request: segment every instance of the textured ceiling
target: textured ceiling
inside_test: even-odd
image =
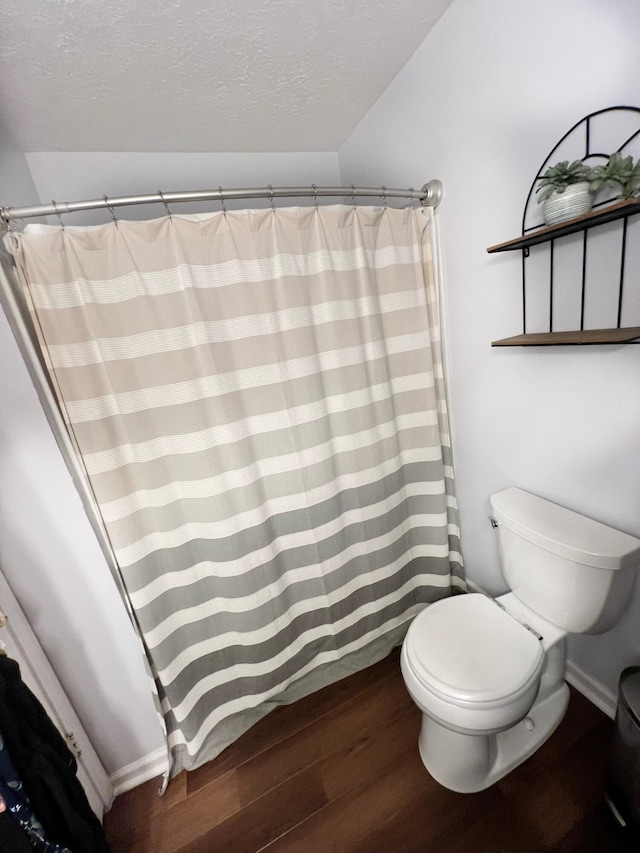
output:
[[[174,0],[0,0],[0,119],[24,151],[333,151],[338,148],[422,41],[453,0]]]

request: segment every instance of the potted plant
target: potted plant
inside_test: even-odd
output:
[[[591,185],[593,190],[596,191],[605,186],[612,186],[620,191],[614,198],[630,199],[640,195],[640,160],[634,163],[632,155],[624,157],[619,151],[610,156],[605,164],[593,168]]]
[[[572,162],[566,160],[549,167],[539,178],[540,183],[535,192],[541,192],[538,202],[543,204],[543,217],[546,224],[550,225],[588,213],[591,209],[593,204],[593,192],[591,184],[593,169],[581,160],[576,160]]]

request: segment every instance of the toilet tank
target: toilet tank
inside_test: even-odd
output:
[[[529,607],[554,624],[572,633],[601,633],[612,627],[622,614],[629,600],[640,558],[640,540],[517,488],[509,488],[492,495],[490,500],[497,533],[499,555],[502,572],[512,592]]]

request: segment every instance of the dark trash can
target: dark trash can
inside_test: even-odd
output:
[[[619,696],[615,722],[615,731],[611,756],[608,771],[606,799],[615,817],[622,826],[632,823],[640,827],[640,665],[624,669],[620,677]]]

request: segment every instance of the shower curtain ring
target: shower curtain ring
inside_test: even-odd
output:
[[[276,209],[275,204],[273,186],[270,184],[268,184],[268,189],[269,187],[270,193],[271,207],[274,214]]]
[[[317,190],[317,186],[314,182],[314,184],[312,184],[313,191],[313,199],[314,205],[317,210],[318,206]]]
[[[109,204],[107,195],[103,195],[103,199],[107,208],[110,212],[112,221],[114,222],[117,228],[119,227],[117,218],[114,211],[113,207]]]
[[[382,196],[383,206],[386,210],[387,206],[387,203],[386,186],[383,185],[382,188],[383,191]]]
[[[164,198],[163,194],[159,188],[157,192],[165,208],[167,216],[171,219],[172,219],[172,214],[168,206],[168,204]]]
[[[223,195],[222,194],[222,186],[220,185],[219,184],[218,189],[220,196],[220,201],[222,209],[223,214],[226,216],[226,212],[227,213]]]
[[[64,232],[64,227],[65,227],[62,220],[60,211],[59,211],[56,203],[55,200],[52,200],[52,204],[54,208],[55,214],[57,217],[61,228]]]
[[[6,228],[7,232],[11,235],[14,246],[17,250],[17,243],[15,235],[19,233],[20,229],[17,224],[17,220],[4,215],[11,211],[12,207],[8,206],[0,208],[0,235],[2,234],[3,228]]]

